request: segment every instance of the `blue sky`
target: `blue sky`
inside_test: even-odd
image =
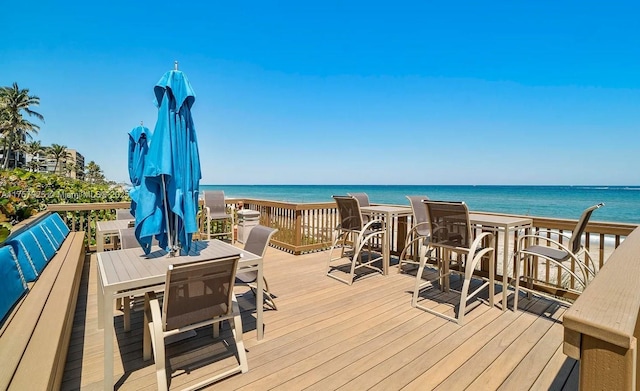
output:
[[[141,122],[153,129],[158,114],[153,102],[153,86],[177,59],[196,92],[193,116],[199,140],[203,178],[201,184],[609,184],[640,185],[640,31],[637,21],[639,2],[563,1],[464,1],[454,2],[297,1],[293,2],[235,1],[171,2],[118,1],[12,2],[3,5],[2,40],[0,44],[0,85],[17,83],[42,99],[38,110],[46,119],[37,138],[45,144],[58,143],[75,149],[101,166],[108,179],[127,182],[127,132]]]

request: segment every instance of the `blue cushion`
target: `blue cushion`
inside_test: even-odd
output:
[[[21,274],[16,256],[11,246],[0,247],[0,325],[7,314],[15,304],[27,290],[27,286],[25,281]]]
[[[57,225],[50,215],[39,224],[39,225],[43,227],[46,232],[51,239],[57,249],[59,249],[65,239],[66,235],[63,232]]]
[[[70,231],[69,227],[65,224],[61,217],[58,213],[53,213],[46,219],[51,219],[51,221],[53,221],[60,231],[64,236],[66,238],[68,235]]]
[[[55,254],[57,250],[57,248],[52,239],[46,231],[43,225],[41,223],[28,230],[36,239],[41,248],[45,255],[47,262],[51,260]]]
[[[20,234],[8,242],[8,243],[13,249],[17,257],[18,262],[24,277],[27,282],[35,281],[48,262],[48,259],[46,254],[32,233],[30,229]]]

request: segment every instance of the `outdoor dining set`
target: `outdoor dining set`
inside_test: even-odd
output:
[[[513,309],[517,311],[520,289],[531,292],[540,268],[547,269],[552,265],[563,270],[584,288],[595,275],[595,264],[581,238],[592,213],[604,204],[598,204],[586,209],[570,235],[563,238],[556,232],[540,231],[532,232],[532,219],[528,217],[502,215],[487,213],[470,213],[465,202],[431,200],[426,196],[407,196],[411,206],[383,205],[372,206],[366,193],[354,193],[344,196],[334,196],[340,218],[327,263],[327,276],[351,285],[355,279],[379,273],[385,275],[389,273],[391,236],[398,236],[399,225],[392,220],[410,217],[412,227],[406,234],[403,248],[398,257],[398,272],[415,273],[415,284],[410,302],[412,306],[445,318],[462,325],[469,300],[477,298],[484,289],[488,289],[487,303],[493,308],[496,282],[502,285],[502,311],[506,310],[509,287],[513,286]],[[421,292],[436,288],[446,292],[451,291],[451,275],[459,275],[455,315],[449,309],[441,311],[425,305]],[[502,277],[500,281],[495,278],[499,267]],[[500,249],[502,260],[498,257]],[[430,276],[424,274],[431,270]]]
[[[532,220],[528,217],[469,212],[465,202],[434,201],[425,196],[407,196],[410,206],[398,205],[370,204],[366,194],[355,193],[343,196],[334,196],[338,220],[327,256],[327,276],[349,285],[366,276],[390,274],[393,252],[397,257],[397,271],[415,279],[414,289],[406,304],[463,325],[469,301],[481,299],[493,308],[496,284],[502,286],[502,310],[506,310],[508,294],[513,293],[512,309],[516,310],[521,288],[527,292],[535,280],[534,266],[543,260],[563,267],[566,260],[577,261],[585,267],[573,276],[586,285],[594,274],[588,253],[580,241],[581,234],[597,205],[585,211],[566,246],[546,234],[531,232]],[[199,387],[234,373],[247,371],[249,367],[243,347],[242,322],[233,290],[235,285],[245,284],[251,287],[256,299],[256,330],[258,340],[264,337],[263,306],[278,309],[263,272],[263,259],[270,241],[277,230],[261,225],[254,227],[242,249],[234,244],[233,234],[225,241],[210,237],[210,224],[216,219],[232,219],[233,213],[221,208],[225,203],[223,192],[203,192],[204,203],[199,215],[203,218],[204,236],[192,242],[188,253],[169,256],[167,249],[159,247],[157,242],[152,243],[152,251],[146,254],[138,243],[132,224],[134,220],[128,210],[117,211],[118,219],[98,223],[99,327],[104,328],[105,389],[113,385],[113,339],[115,335],[113,302],[122,310],[124,330],[131,330],[130,314],[131,300],[144,303],[144,359],[154,357],[159,388],[167,388],[163,340],[214,323],[214,335],[218,335],[219,323],[227,319],[231,326],[238,366],[206,380]],[[425,293],[435,289],[456,294],[454,305],[434,306],[428,301],[439,300]],[[101,243],[107,235],[113,235],[120,250],[104,251]],[[404,245],[392,251],[392,236]],[[205,313],[204,317],[194,321],[193,313]],[[222,290],[207,290],[207,286],[221,286]],[[407,221],[406,227],[400,229],[399,220]],[[204,311],[195,304],[207,302]]]

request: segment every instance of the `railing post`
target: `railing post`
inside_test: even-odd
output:
[[[303,229],[302,218],[302,210],[295,210],[295,214],[294,245],[295,249],[293,254],[298,255],[302,252],[298,249],[302,244]]]

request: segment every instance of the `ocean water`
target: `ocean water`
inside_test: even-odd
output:
[[[640,224],[640,186],[508,186],[428,185],[201,185],[200,190],[223,190],[228,198],[249,198],[301,203],[310,202],[330,202],[333,195],[344,195],[350,192],[364,192],[369,194],[370,202],[409,205],[406,195],[424,195],[433,200],[465,201],[471,211],[482,211],[559,218],[578,219],[585,208],[603,201],[605,206],[595,211],[591,219],[595,221],[618,222]]]

